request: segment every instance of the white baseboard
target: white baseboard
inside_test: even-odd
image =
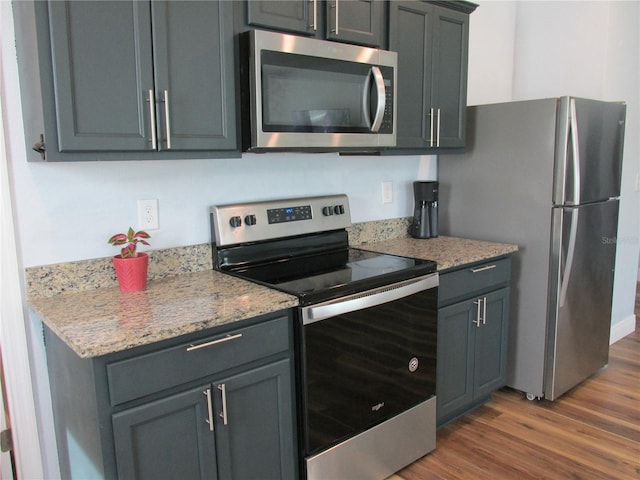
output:
[[[611,327],[610,338],[610,345],[614,343],[628,335],[634,332],[636,327],[636,315],[630,315],[630,316],[621,321],[616,323]]]

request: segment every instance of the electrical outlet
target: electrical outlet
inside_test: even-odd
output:
[[[393,185],[391,181],[383,181],[381,185],[382,187],[382,203],[385,204],[392,203],[393,201]]]
[[[138,218],[139,228],[142,230],[154,230],[159,228],[158,207],[158,199],[147,199],[145,200],[138,200]]]

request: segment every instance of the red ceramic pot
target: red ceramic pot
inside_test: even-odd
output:
[[[119,255],[113,256],[113,261],[119,283],[120,290],[124,292],[128,292],[145,290],[147,281],[148,261],[148,254],[139,252],[137,257],[131,257],[123,258]]]

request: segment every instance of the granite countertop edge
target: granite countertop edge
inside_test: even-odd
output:
[[[33,298],[29,300],[29,307],[35,316],[62,340],[81,358],[97,357],[130,349],[229,324],[296,307],[299,301],[296,297],[231,276],[215,271],[204,271],[178,275],[148,282],[147,290],[136,292],[121,292],[118,287],[101,288],[51,297]]]
[[[208,268],[201,271],[181,273],[149,280],[146,291],[122,293],[117,286],[106,286],[49,296],[29,296],[29,308],[46,326],[58,336],[81,358],[92,358],[137,347],[295,307],[299,304],[296,297]],[[516,245],[442,236],[430,239],[417,239],[408,237],[380,239],[368,242],[351,243],[356,247],[385,253],[437,261],[439,272],[510,254],[519,250]]]

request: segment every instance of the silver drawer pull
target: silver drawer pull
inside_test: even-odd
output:
[[[494,269],[498,266],[495,264],[491,264],[493,265],[482,266],[484,267],[473,268],[469,270],[473,273],[477,273],[482,272],[488,270]]]
[[[196,345],[191,344],[185,351],[189,352],[212,346],[240,338],[242,335],[241,333],[233,335],[228,335],[225,337],[208,342],[202,344]]]

